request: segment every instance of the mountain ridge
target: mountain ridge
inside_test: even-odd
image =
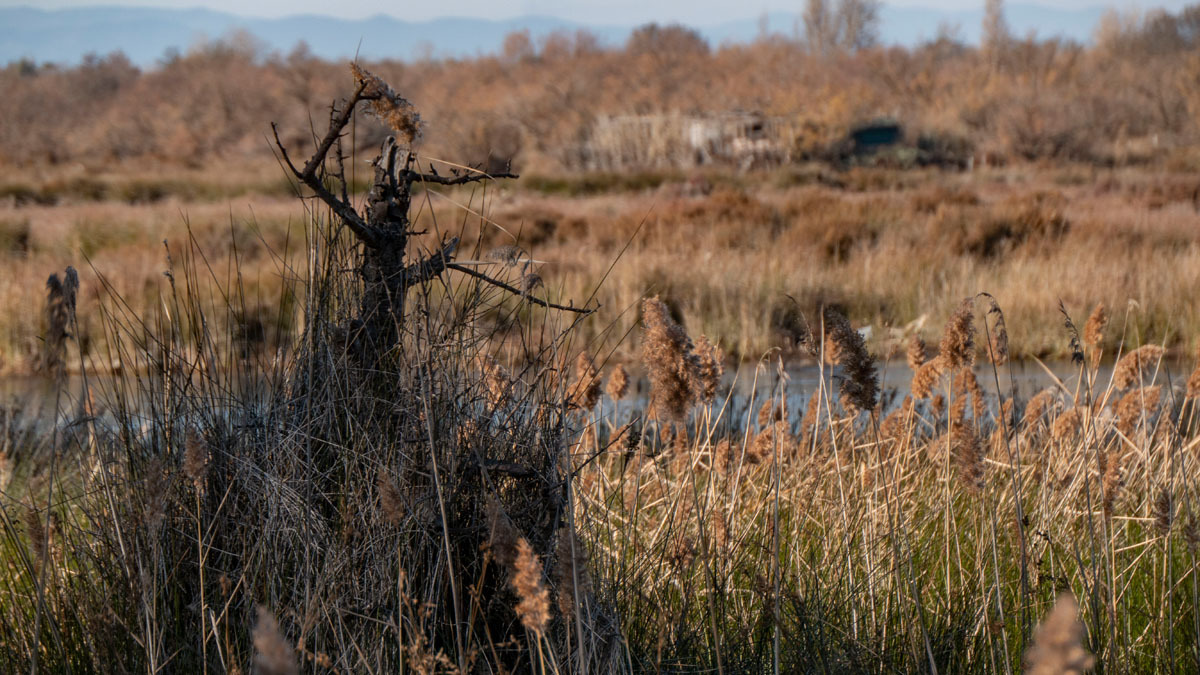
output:
[[[24,7],[0,8],[0,64],[26,59],[68,65],[76,64],[88,54],[105,54],[120,50],[140,67],[151,67],[173,52],[183,52],[194,45],[243,31],[253,34],[268,51],[287,53],[303,40],[314,55],[328,59],[341,59],[359,55],[368,59],[466,58],[498,52],[507,33],[527,29],[536,39],[557,30],[588,30],[604,44],[621,45],[636,25],[582,23],[539,13],[501,20],[448,17],[424,21],[406,21],[383,13],[363,19],[344,19],[316,14],[300,14],[274,18],[250,17],[201,8],[170,9],[138,7],[98,6],[52,10]],[[978,41],[982,9],[944,10],[884,5],[880,14],[880,35],[885,44],[911,45],[936,37],[941,26],[956,27],[955,36],[970,44]],[[1007,19],[1014,35],[1022,37],[1034,29],[1039,37],[1057,36],[1085,43],[1103,12],[1102,8],[1059,9],[1027,4],[1012,4],[1007,7]],[[728,42],[743,43],[756,39],[764,24],[770,33],[795,36],[797,14],[777,11],[760,17],[693,26],[714,47]]]

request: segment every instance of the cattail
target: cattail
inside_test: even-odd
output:
[[[1052,610],[1035,631],[1033,643],[1025,653],[1026,675],[1082,675],[1093,667],[1095,659],[1083,646],[1084,627],[1078,618],[1078,606],[1072,594],[1066,593],[1059,596]]]
[[[517,542],[515,558],[510,570],[511,574],[510,583],[519,599],[516,609],[522,623],[527,629],[539,634],[543,633],[549,620],[549,598],[548,591],[542,581],[541,562],[526,538],[522,537]]]
[[[587,570],[587,552],[582,542],[579,541],[573,527],[565,526],[559,530],[556,551],[556,559],[558,606],[562,616],[567,617],[573,614],[577,598],[584,598],[591,592],[591,583]]]
[[[1053,388],[1046,388],[1031,397],[1025,407],[1022,423],[1026,428],[1031,427],[1042,421],[1047,413],[1058,405],[1058,392]]]
[[[994,317],[993,329],[990,334],[989,356],[993,364],[1001,366],[1008,362],[1009,352],[1008,335],[1004,315],[995,298],[989,294],[983,294],[988,300],[988,306],[987,315]]]
[[[655,296],[642,301],[644,331],[642,356],[647,369],[651,385],[651,404],[657,413],[672,421],[683,420],[698,388],[699,364],[693,352],[693,345],[686,332],[672,320],[665,304]]]
[[[1163,355],[1164,350],[1160,345],[1148,344],[1132,351],[1123,356],[1117,363],[1114,369],[1113,384],[1117,389],[1125,389],[1135,384],[1140,384],[1144,376],[1153,373]]]
[[[694,350],[698,365],[698,379],[699,389],[697,397],[702,404],[711,404],[715,397],[724,369],[724,356],[718,346],[702,335],[696,342]]]
[[[959,471],[960,478],[965,486],[972,492],[978,492],[984,486],[985,470],[984,454],[980,440],[976,433],[968,426],[960,424],[954,426],[951,431],[950,443]]]
[[[369,110],[384,123],[406,139],[411,146],[421,135],[421,119],[414,106],[396,92],[381,78],[360,67],[357,63],[351,63],[350,67],[356,80],[363,88],[362,98],[369,101]]]
[[[184,465],[184,473],[193,483],[197,491],[203,493],[209,458],[208,446],[197,432],[191,432],[185,442]]]
[[[1152,506],[1152,514],[1155,528],[1165,537],[1170,531],[1174,522],[1174,498],[1169,488],[1164,486],[1158,491]]]
[[[612,401],[617,401],[625,397],[628,391],[629,378],[626,369],[621,365],[617,365],[613,370],[609,377],[606,387],[606,392]]]
[[[258,673],[265,675],[297,675],[299,671],[294,655],[294,651],[282,634],[278,623],[273,615],[265,606],[259,605],[257,609],[257,621],[252,633],[252,637],[255,653],[253,661]]]
[[[590,356],[585,352],[580,352],[575,362],[574,369],[574,375],[575,381],[568,395],[568,401],[571,406],[585,410],[590,410],[594,408],[599,399],[601,386],[599,374]]]
[[[959,307],[947,322],[939,347],[939,357],[945,361],[945,371],[952,371],[974,364],[974,345],[975,327],[973,321],[973,299],[967,298],[961,303]]]
[[[1055,419],[1051,429],[1051,438],[1058,443],[1063,443],[1075,438],[1082,426],[1085,408],[1077,406],[1066,411]]]
[[[826,307],[823,314],[825,323],[826,341],[826,350],[833,362],[844,368],[845,378],[841,386],[841,400],[843,407],[852,413],[873,410],[877,404],[878,394],[878,378],[874,362],[867,351],[862,335],[852,328],[845,316],[831,307]]]
[[[927,346],[924,340],[918,335],[913,335],[909,342],[906,352],[906,358],[909,368],[915,373],[923,366],[927,359]]]
[[[1118,420],[1117,428],[1122,434],[1129,435],[1134,431],[1138,423],[1146,416],[1152,414],[1158,407],[1161,397],[1162,389],[1161,385],[1132,389],[1120,399],[1115,407]]]
[[[398,524],[403,521],[406,511],[404,498],[394,481],[381,469],[377,477],[377,486],[379,493],[380,507],[387,521],[394,525]]]

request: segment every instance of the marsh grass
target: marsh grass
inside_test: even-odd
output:
[[[151,301],[130,297],[98,267],[94,303],[80,307],[70,272],[47,287],[43,361],[56,384],[51,418],[35,422],[6,409],[0,471],[0,667],[10,671],[353,672],[1015,672],[1025,667],[1137,672],[1167,662],[1200,668],[1200,599],[1195,578],[1197,437],[1193,392],[1175,388],[1161,349],[1128,312],[1117,343],[1099,318],[1078,335],[1069,316],[1043,317],[1065,352],[1116,348],[1115,376],[1101,383],[1098,359],[1079,358],[1077,375],[1029,398],[1016,389],[1006,355],[1021,348],[997,293],[922,309],[949,318],[939,336],[913,326],[911,394],[897,406],[885,366],[839,306],[814,293],[776,313],[769,304],[739,310],[787,317],[788,338],[819,363],[820,375],[796,410],[785,361],[797,352],[772,349],[734,377],[750,381],[745,401],[720,385],[726,346],[720,331],[694,330],[693,299],[675,292],[624,303],[628,315],[601,326],[533,304],[544,296],[594,298],[599,278],[573,297],[576,281],[520,286],[535,264],[517,233],[492,257],[486,194],[455,192],[456,219],[432,207],[439,194],[427,187],[417,208],[439,235],[452,229],[474,243],[470,263],[490,266],[517,294],[469,275],[440,275],[413,286],[395,345],[368,361],[354,345],[364,289],[357,241],[329,213],[310,207],[296,248],[258,254],[278,270],[271,302],[242,274],[246,251],[233,244],[218,258],[195,236],[166,244]],[[731,227],[741,209],[755,208],[767,232],[786,233],[776,208],[727,192],[708,202],[675,205],[672,218],[706,218]],[[625,342],[640,344],[651,395],[630,400],[630,376],[611,360]],[[858,240],[819,246],[834,270],[873,255],[872,227]],[[80,312],[96,311],[94,346],[83,348]],[[272,327],[296,327],[288,339],[257,340]],[[627,237],[625,247],[639,261],[656,253]],[[673,237],[659,224],[645,232],[656,246]],[[1024,240],[1005,255],[1037,255]],[[436,249],[418,239],[410,260]],[[73,361],[81,378],[63,378]]]

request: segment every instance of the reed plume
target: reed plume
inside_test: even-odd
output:
[[[989,335],[989,357],[994,365],[1001,366],[1007,363],[1009,355],[1009,341],[1004,314],[996,299],[990,293],[981,293],[988,301],[987,316],[994,316],[993,329]]]
[[[422,121],[414,105],[392,89],[384,80],[361,67],[356,63],[351,63],[350,67],[355,79],[362,88],[362,97],[369,102],[368,110],[385,124],[399,134],[410,145],[417,141],[421,135]]]
[[[1152,506],[1152,515],[1155,528],[1161,535],[1165,536],[1169,534],[1175,520],[1174,497],[1169,487],[1163,486],[1158,490]]]
[[[693,345],[685,330],[672,320],[665,304],[657,297],[644,299],[642,307],[644,330],[642,350],[642,357],[647,369],[651,385],[651,404],[657,413],[672,421],[683,421],[699,388],[700,365],[693,351]]]
[[[1118,402],[1116,406],[1116,413],[1118,418],[1117,429],[1122,433],[1128,436],[1134,431],[1138,423],[1145,417],[1152,414],[1157,409],[1161,399],[1162,385],[1155,385],[1134,389],[1124,395]]]
[[[184,473],[192,482],[196,490],[200,492],[204,491],[209,455],[208,445],[200,434],[193,432],[186,437],[185,446],[184,461],[183,465]]]
[[[395,483],[388,475],[386,471],[381,468],[377,478],[377,488],[379,493],[380,507],[384,514],[386,521],[393,525],[400,524],[403,520],[406,512],[405,501],[401,492]]]
[[[46,283],[47,294],[44,309],[46,333],[37,370],[43,373],[61,377],[65,374],[66,347],[75,311],[77,294],[79,286],[78,277],[73,267],[67,267],[62,281],[57,273],[51,274]]]
[[[574,369],[574,383],[567,396],[569,405],[584,410],[590,410],[594,408],[599,399],[601,387],[601,381],[597,370],[591,357],[585,352],[580,352],[575,362]]]
[[[1083,335],[1084,343],[1097,352],[1104,339],[1104,332],[1109,321],[1109,313],[1104,303],[1101,302],[1096,305],[1085,324]]]
[[[696,395],[700,402],[706,405],[713,403],[724,369],[724,356],[719,347],[703,335],[696,342],[694,350],[698,365],[698,383],[699,389]]]
[[[833,362],[843,367],[845,378],[841,385],[841,401],[844,408],[853,414],[863,411],[871,411],[876,407],[878,396],[878,376],[875,370],[875,364],[867,350],[862,336],[858,331],[854,330],[845,316],[831,307],[826,307],[823,313],[826,337],[826,349]]]
[[[1154,372],[1165,351],[1160,345],[1147,344],[1126,354],[1119,360],[1114,368],[1113,385],[1118,389],[1126,389],[1135,384],[1140,384],[1145,376]]]
[[[984,485],[986,467],[982,445],[978,436],[971,428],[963,424],[955,424],[951,431],[950,443],[953,454],[958,467],[959,477],[966,488],[972,492],[979,492]]]
[[[939,357],[929,361],[920,367],[914,374],[911,385],[912,394],[915,398],[924,399],[929,397],[944,371],[944,361]]]
[[[1084,416],[1085,407],[1075,406],[1058,416],[1053,423],[1051,430],[1051,438],[1058,443],[1064,443],[1075,438],[1082,427]]]
[[[1056,389],[1049,387],[1040,391],[1028,400],[1026,405],[1022,421],[1024,427],[1029,428],[1044,420],[1046,414],[1052,411],[1058,404],[1058,393]]]
[[[616,401],[624,398],[628,391],[629,379],[626,369],[621,365],[617,365],[613,370],[608,379],[606,386],[606,392],[612,401]]]
[[[964,367],[973,365],[975,354],[974,346],[975,328],[973,320],[973,312],[974,304],[972,298],[966,298],[947,322],[940,342],[938,358],[943,360],[945,372],[949,372]]]
[[[915,374],[924,364],[928,358],[927,351],[927,346],[924,340],[918,335],[914,335],[910,338],[906,353],[906,360],[910,369]]]
[[[573,526],[565,526],[558,531],[556,554],[556,561],[558,606],[562,616],[568,617],[573,614],[577,598],[586,598],[591,591],[591,583],[587,568],[588,555],[583,543],[579,541]]]
[[[1083,645],[1084,628],[1078,617],[1078,606],[1072,594],[1066,593],[1059,596],[1053,608],[1035,631],[1033,641],[1025,655],[1027,675],[1081,675],[1094,667],[1095,659]]]
[[[259,605],[257,609],[257,620],[252,633],[252,637],[255,653],[253,661],[257,672],[263,675],[298,675],[299,670],[294,655],[294,651],[282,634],[276,618],[265,606]]]
[[[526,538],[520,537],[517,542],[515,557],[510,570],[510,584],[519,598],[516,611],[523,625],[528,629],[539,634],[543,634],[549,619],[549,598],[548,591],[542,581],[541,562]]]
[[[1119,497],[1125,482],[1123,466],[1123,458],[1119,451],[1099,452],[1098,457],[1103,497],[1103,511],[1106,517],[1111,518],[1114,511],[1114,504]]]

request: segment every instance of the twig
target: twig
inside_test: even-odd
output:
[[[476,278],[520,296],[532,303],[546,308],[585,314],[595,313],[596,309],[579,308],[571,306],[566,306],[541,300],[510,285],[469,268],[455,263],[448,263],[445,268],[455,270]]]
[[[496,179],[517,179],[520,175],[509,172],[503,172],[491,174],[483,172],[465,174],[449,177],[432,174],[422,173],[406,169],[397,173],[401,178],[410,182],[424,182],[442,185],[451,186]]]

